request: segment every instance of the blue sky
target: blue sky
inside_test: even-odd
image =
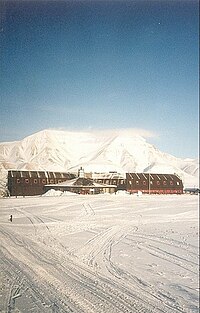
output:
[[[137,128],[146,129],[150,136],[147,140],[163,151],[179,157],[189,157],[196,158],[198,154],[198,49],[198,1],[161,0],[155,1],[123,1],[29,1],[1,2],[1,27],[0,31],[1,53],[0,103],[1,107],[0,122],[0,141],[14,141],[46,128],[62,128],[72,130]]]

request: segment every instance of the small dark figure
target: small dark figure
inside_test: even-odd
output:
[[[13,218],[11,214],[9,219],[12,223]]]

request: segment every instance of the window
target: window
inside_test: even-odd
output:
[[[37,184],[37,179],[34,179],[34,184]]]
[[[177,185],[180,185],[179,181],[178,183],[177,181]]]
[[[131,179],[129,182],[130,186],[132,183]]]
[[[170,185],[173,186],[173,181],[170,181]]]
[[[42,179],[42,183],[45,184],[46,183],[46,179]]]
[[[25,179],[25,183],[29,183],[29,179]]]
[[[163,185],[166,185],[166,181],[163,181]]]
[[[58,180],[58,183],[61,183],[62,181],[63,180]]]
[[[53,179],[52,179],[50,179],[50,183],[52,183],[53,185],[54,181]],[[46,181],[45,180],[45,182],[46,182]]]
[[[20,183],[20,179],[17,179],[17,183],[19,184]]]
[[[139,181],[136,181],[136,185],[139,185]]]
[[[124,180],[121,180],[121,184],[125,183],[124,182]]]
[[[143,185],[146,185],[146,181],[143,181]]]
[[[157,185],[160,185],[160,181],[157,181]]]

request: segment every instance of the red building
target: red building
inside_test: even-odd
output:
[[[51,188],[58,190],[69,190],[74,192],[83,193],[114,192],[118,190],[126,190],[130,193],[136,193],[139,191],[143,193],[154,194],[183,194],[183,184],[181,179],[175,174],[162,174],[140,173],[131,173],[121,174],[113,172],[109,173],[95,173],[85,176],[83,169],[80,169],[77,180],[77,175],[70,173],[56,172],[42,171],[12,170],[8,171],[8,182],[7,184],[9,196],[27,196],[42,195],[43,193]]]
[[[132,193],[136,193],[139,191],[143,193],[154,194],[182,194],[183,192],[183,185],[182,181],[177,175],[173,174],[162,174],[140,173],[126,173],[126,187],[128,192]]]
[[[9,170],[8,173],[8,186],[9,195],[12,196],[29,196],[40,195],[44,193],[44,186],[47,184],[56,184],[71,179],[75,177],[75,175],[70,173],[55,172],[43,171],[34,171],[20,170],[22,171],[16,170]]]

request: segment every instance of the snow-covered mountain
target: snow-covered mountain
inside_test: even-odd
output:
[[[129,130],[113,131],[105,131],[77,132],[54,130],[44,130],[27,137],[20,141],[0,143],[0,169],[4,170],[13,169],[41,170],[58,171],[67,171],[76,172],[81,165],[86,172],[103,172],[116,171],[120,173],[131,172],[177,173],[183,180],[185,186],[191,186],[198,185],[198,161],[191,159],[181,159],[160,151],[154,146],[148,143],[143,137],[135,135],[133,131]]]

